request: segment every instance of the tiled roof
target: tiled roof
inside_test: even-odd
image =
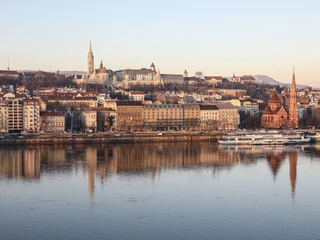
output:
[[[222,76],[205,76],[204,79],[207,80],[215,79],[218,80],[222,80]]]
[[[254,80],[255,82],[255,78],[251,75],[243,75],[242,78],[242,80],[252,80],[250,81]]]
[[[217,106],[215,105],[200,105],[200,109],[203,110],[218,110]]]
[[[216,104],[218,109],[236,109],[236,107],[232,104],[228,102],[219,102],[217,103]]]
[[[116,101],[117,106],[142,106],[142,102],[140,101]]]
[[[144,92],[140,92],[138,91],[136,92],[132,92],[129,94],[134,95],[144,95]]]
[[[281,102],[277,93],[274,93],[271,97],[269,101],[269,103],[280,103]]]
[[[12,75],[16,75],[19,73],[16,71],[4,70],[0,70],[0,74]]]
[[[64,117],[61,113],[57,112],[49,112],[42,114],[41,117]]]
[[[133,75],[138,74],[143,74],[154,73],[156,72],[150,69],[143,68],[141,69],[128,69],[124,70],[125,74]]]

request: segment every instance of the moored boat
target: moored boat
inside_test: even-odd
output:
[[[303,132],[288,132],[264,131],[262,132],[246,132],[228,133],[220,139],[219,138],[218,142],[223,145],[280,145],[299,144],[310,143],[311,138],[306,136]]]

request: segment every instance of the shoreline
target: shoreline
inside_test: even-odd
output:
[[[217,142],[219,138],[224,134],[220,132],[218,133],[206,133],[202,134],[196,133],[168,133],[162,133],[161,135],[158,133],[91,133],[72,133],[50,134],[14,134],[2,135],[0,139],[0,145],[27,145],[34,144],[41,145],[64,144],[72,144],[83,143],[87,144],[106,143],[114,144],[119,143],[141,143],[164,142],[172,142],[181,141],[185,142],[200,141],[206,141]]]

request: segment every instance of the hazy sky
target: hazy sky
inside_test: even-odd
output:
[[[0,37],[0,69],[6,69],[9,55],[11,69],[41,69],[46,71],[67,70],[75,70],[86,71],[89,43],[91,39],[95,60],[95,66],[98,67],[102,58],[106,67],[115,70],[127,68],[136,68],[149,67],[153,61],[161,73],[182,73],[186,68],[191,76],[197,71],[201,71],[206,75],[232,76],[234,71],[236,75],[249,74],[264,74],[282,82],[291,82],[292,66],[295,66],[297,83],[319,86],[320,66],[320,0],[271,0],[267,1],[251,0],[135,0],[45,0],[1,0],[0,26],[2,30]]]

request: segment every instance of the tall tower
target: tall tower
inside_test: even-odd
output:
[[[188,73],[186,69],[183,74],[183,77],[186,78],[188,77]]]
[[[88,75],[93,73],[94,71],[94,58],[92,50],[91,41],[90,39],[90,45],[87,59],[88,69]]]
[[[156,69],[154,64],[153,61],[150,67],[150,68],[152,71],[156,71]]]
[[[297,99],[296,85],[295,76],[295,72],[293,68],[292,85],[291,83],[290,98],[290,104],[289,113],[290,121],[289,126],[293,128],[298,128],[298,116]]]

